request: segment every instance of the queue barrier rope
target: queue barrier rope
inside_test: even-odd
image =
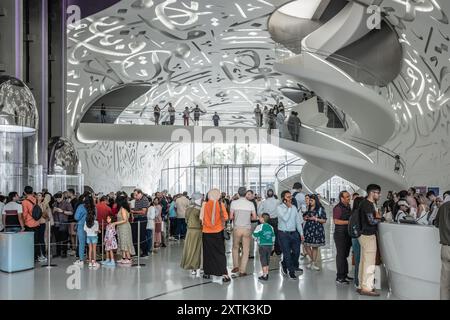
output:
[[[69,231],[69,227],[75,223],[75,231],[78,226],[78,222],[54,222],[49,221],[45,222],[47,234],[47,243],[41,243],[41,242],[34,244],[35,250],[39,250],[43,244],[46,248],[47,254],[47,263],[40,266],[50,269],[57,266],[56,264],[52,264],[52,253],[51,255],[52,248],[60,246],[68,246],[70,243],[70,237],[73,236]],[[128,222],[130,226],[137,225],[137,241],[132,243],[133,246],[137,246],[137,252],[135,252],[138,262],[131,265],[137,267],[145,266],[146,265],[140,262],[141,254],[141,244],[147,243],[146,237],[141,241],[141,223],[147,223],[147,219],[143,221],[139,220],[138,221]],[[67,240],[52,242],[52,234],[56,239],[55,228],[67,225]],[[101,260],[104,261],[104,234],[105,226],[104,221],[101,221],[101,229],[100,227],[101,240],[100,244],[101,248]],[[164,228],[161,229],[161,244],[168,238],[167,231],[168,230],[167,225],[169,221],[160,221],[164,224]],[[155,253],[154,228],[153,230],[151,248],[152,255]],[[79,250],[78,233],[77,231],[75,234],[75,242],[76,246],[75,250]],[[84,247],[84,251],[86,248],[86,242]],[[117,252],[121,251],[118,247]],[[132,236],[133,234],[133,227],[132,229]],[[13,225],[8,227],[14,227]]]

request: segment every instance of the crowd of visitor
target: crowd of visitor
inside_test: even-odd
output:
[[[104,249],[107,258],[100,262],[105,266],[130,265],[134,256],[145,257],[167,246],[165,240],[181,242],[184,238],[180,267],[195,275],[225,283],[234,278],[247,276],[248,261],[253,258],[254,243],[257,243],[262,273],[258,279],[266,282],[269,278],[269,264],[273,256],[282,256],[280,268],[283,275],[294,281],[303,270],[300,266],[300,260],[307,259],[306,268],[321,271],[319,248],[326,245],[325,227],[328,217],[319,195],[303,193],[301,183],[296,182],[292,189],[283,191],[279,200],[272,189],[267,190],[265,200],[243,186],[233,198],[213,188],[207,194],[193,193],[190,198],[186,192],[172,196],[165,191],[148,195],[138,188],[130,195],[121,191],[105,195],[86,192],[79,196],[73,189],[51,195],[46,189],[36,193],[30,186],[25,187],[23,195],[11,191],[7,198],[0,195],[1,230],[8,232],[30,231],[34,233],[35,257],[36,262],[47,262],[48,254],[65,259],[69,255],[77,256],[75,264],[82,267],[87,261],[89,268],[99,269],[99,253]],[[359,295],[379,296],[374,287],[375,267],[380,260],[377,242],[377,229],[380,222],[425,224],[439,227],[443,248],[448,248],[449,234],[450,191],[444,192],[442,201],[432,190],[425,194],[418,194],[414,188],[396,193],[389,191],[385,202],[380,206],[381,187],[371,183],[366,190],[366,197],[345,191],[339,193],[339,202],[331,209],[334,227],[333,237],[336,248],[336,283],[349,285],[353,281]],[[232,239],[232,270],[228,273],[225,241]],[[443,295],[448,294],[449,273],[442,271]],[[355,267],[353,278],[349,274],[348,259],[352,248]],[[444,257],[448,252],[443,252],[443,271],[449,269],[448,262]]]

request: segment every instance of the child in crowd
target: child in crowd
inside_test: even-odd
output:
[[[106,219],[107,223],[107,224],[105,232],[104,244],[105,242],[106,260],[102,264],[106,266],[110,266],[114,267],[115,266],[114,251],[112,250],[117,250],[118,247],[116,237],[116,231],[114,226],[112,223],[114,218],[110,215],[108,215]]]
[[[99,264],[96,261],[96,248],[98,240],[99,226],[97,219],[96,221],[95,213],[88,212],[84,226],[84,230],[86,233],[87,239],[87,243],[89,247],[89,251],[88,255],[89,261],[89,268],[98,268]]]
[[[273,249],[275,238],[275,234],[272,226],[268,224],[270,217],[269,213],[264,213],[260,216],[259,220],[261,224],[256,227],[253,233],[253,238],[256,239],[259,247],[260,260],[263,272],[263,275],[258,278],[260,280],[267,281],[269,277],[269,270],[270,256]]]

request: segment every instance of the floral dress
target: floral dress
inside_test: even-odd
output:
[[[325,233],[323,224],[319,222],[308,220],[304,226],[304,245],[312,247],[320,247],[325,245]],[[325,210],[321,206],[320,208],[308,211],[304,216],[310,218],[315,216],[319,219],[327,219]]]
[[[108,224],[106,228],[105,235],[105,240],[104,238],[105,244],[105,250],[107,251],[116,250],[118,247],[116,237],[116,232],[114,226],[113,226],[110,224]]]

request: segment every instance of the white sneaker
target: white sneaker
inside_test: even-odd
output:
[[[199,270],[196,270],[196,277],[201,277],[201,269],[197,269]]]
[[[308,263],[306,266],[307,269],[311,269],[312,265],[312,263]]]
[[[93,267],[93,263],[91,262],[90,261],[88,267],[91,268]]]
[[[83,267],[84,266],[84,262],[80,260],[76,260],[74,263],[74,265],[76,265],[80,267]]]
[[[197,271],[196,270],[192,270],[191,273],[191,275],[196,275],[197,273]]]
[[[320,271],[320,268],[314,264],[312,264],[312,269],[318,271]]]
[[[100,267],[100,264],[96,262],[92,262],[92,268],[97,269]]]

